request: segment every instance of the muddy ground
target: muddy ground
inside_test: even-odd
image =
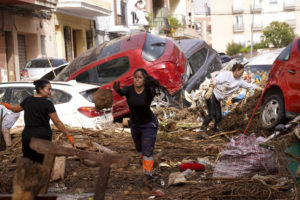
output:
[[[255,100],[253,100],[254,107],[250,102],[247,106],[247,112],[243,111],[238,111],[227,116],[223,120],[227,126],[222,125],[223,131],[236,130],[236,132],[211,138],[215,133],[208,131],[203,134],[203,132],[197,132],[197,129],[182,127],[176,127],[171,131],[161,128],[157,136],[157,140],[155,148],[156,159],[155,160],[155,175],[153,181],[145,183],[142,178],[141,159],[135,150],[133,142],[129,133],[121,128],[119,124],[115,123],[110,130],[98,131],[72,129],[71,133],[75,136],[75,142],[89,141],[93,141],[132,159],[129,168],[115,169],[111,170],[106,193],[106,199],[120,200],[121,199],[147,199],[151,198],[160,199],[270,199],[291,199],[293,187],[291,180],[283,187],[278,189],[270,188],[268,184],[264,184],[259,181],[252,180],[248,177],[240,179],[212,179],[213,168],[208,168],[203,172],[197,172],[191,175],[184,184],[167,186],[170,173],[179,171],[179,164],[191,160],[196,160],[199,158],[208,158],[210,162],[215,163],[221,150],[229,141],[231,137],[242,133],[250,117],[255,106]],[[98,175],[99,167],[87,167],[81,160],[74,157],[67,158],[64,180],[55,181],[50,183],[50,188],[49,193],[60,194],[77,194],[94,193]],[[21,152],[20,131],[13,135],[13,147],[5,151],[0,151],[0,193],[12,193],[12,182],[17,161],[21,156]],[[254,121],[249,129],[248,134],[254,132],[264,136],[271,134],[262,130],[258,122],[258,115],[255,115]],[[176,122],[187,125],[187,120],[190,124],[197,118],[198,112],[190,113],[185,117],[186,121],[182,119]],[[53,136],[54,143],[58,137],[58,144],[68,143],[65,137],[59,137],[60,133],[54,129]],[[206,147],[213,144],[220,148],[210,152],[204,151]],[[184,116],[184,112],[189,113],[185,110],[179,113]],[[159,165],[165,162],[165,166]],[[283,176],[276,173],[275,176]],[[241,114],[245,118],[240,118]],[[244,114],[247,113],[248,117]]]

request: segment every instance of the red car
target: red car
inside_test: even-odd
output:
[[[99,84],[104,88],[112,88],[114,81],[120,81],[121,88],[127,85],[133,84],[133,73],[138,68],[144,68],[168,90],[164,92],[162,98],[167,101],[169,100],[168,94],[173,94],[181,88],[182,82],[182,78],[184,75],[186,64],[186,60],[184,55],[180,49],[169,39],[161,38],[144,32],[128,35],[108,42],[91,49],[85,52],[79,56],[54,79],[66,81],[75,80],[79,82],[94,84]],[[129,111],[125,97],[120,97],[117,93],[113,92],[114,105],[113,106],[113,114],[115,118],[129,113]]]
[[[300,38],[297,38],[281,52],[274,62],[271,70],[269,73],[269,78],[263,93],[263,108],[261,114],[261,118],[262,126],[267,129],[273,129],[277,124],[282,123],[287,119],[292,118],[300,114]]]
[[[120,81],[121,87],[133,84],[133,73],[138,68],[145,68],[149,74],[158,80],[165,89],[155,99],[153,104],[166,105],[180,99],[183,95],[185,91],[190,92],[194,89],[198,89],[200,85],[211,72],[221,69],[221,62],[217,53],[202,40],[180,40],[177,44],[168,38],[163,38],[144,32],[140,32],[115,39],[95,47],[85,52],[79,56],[65,68],[58,75],[54,80],[61,81],[66,81],[75,80],[79,82],[94,84],[98,84],[103,88],[112,88],[114,81]],[[117,93],[113,92],[113,97],[114,101],[113,108],[113,115],[116,118],[129,114],[129,110],[125,97],[120,97]]]

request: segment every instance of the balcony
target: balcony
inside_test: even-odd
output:
[[[284,10],[295,10],[295,0],[285,0],[284,3]]]
[[[252,14],[253,13],[260,13],[262,10],[262,5],[258,3],[253,3],[255,4],[252,4],[250,8]]]
[[[57,12],[88,19],[93,19],[97,16],[107,16],[111,14],[112,8],[112,4],[110,0],[100,0],[102,1],[94,0],[71,0],[73,1],[67,0],[59,0],[57,4]]]
[[[244,30],[244,25],[242,24],[234,24],[233,27],[233,32],[243,32]]]
[[[244,12],[243,8],[241,7],[243,6],[237,6],[233,5],[232,9],[232,13],[235,14],[240,14]]]
[[[263,28],[262,23],[260,22],[254,22],[253,27],[253,31],[261,31]]]
[[[292,28],[296,28],[296,19],[291,19],[284,21],[288,24],[290,24],[288,25]]]
[[[55,9],[57,4],[58,0],[8,0],[0,0],[0,4],[3,4],[13,6],[21,7],[34,10],[47,9]]]

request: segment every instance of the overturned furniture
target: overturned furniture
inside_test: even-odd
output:
[[[103,153],[95,152],[90,152],[72,148],[63,147],[49,141],[35,138],[31,138],[30,147],[39,153],[40,153],[45,155],[42,166],[46,169],[46,175],[48,180],[46,184],[41,188],[40,194],[45,194],[47,191],[50,178],[54,162],[56,156],[77,156],[80,158],[89,160],[94,162],[100,167],[98,180],[95,189],[94,200],[104,200],[105,196],[105,192],[110,172],[110,168],[121,168],[129,166],[130,158],[120,155],[115,152],[103,147],[102,150]]]

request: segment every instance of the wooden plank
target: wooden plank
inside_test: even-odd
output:
[[[109,177],[110,173],[110,168],[105,166],[101,165],[99,169],[99,171],[98,180],[96,184],[94,196],[94,200],[104,200],[105,198],[105,193]],[[110,158],[109,157],[108,155],[105,155],[103,159],[104,161],[108,162]]]
[[[52,153],[53,154],[61,156],[77,156],[80,158],[87,159],[93,161],[94,161],[98,164],[106,167],[117,168],[121,168],[129,166],[130,160],[130,158],[115,154],[101,153],[93,152],[89,152],[77,149],[64,147],[60,146],[49,141],[36,138],[32,138],[30,143],[30,147],[39,153],[44,154]],[[108,154],[110,158],[109,161],[103,161],[103,155]]]
[[[235,130],[230,131],[222,132],[220,133],[209,137],[209,139],[214,138],[219,136],[224,135],[235,133],[238,131]]]
[[[47,180],[46,182],[40,191],[40,194],[45,194],[47,193],[50,180],[53,167],[55,158],[55,155],[50,153],[46,154],[45,154],[43,162],[43,166],[46,170],[46,176]]]

